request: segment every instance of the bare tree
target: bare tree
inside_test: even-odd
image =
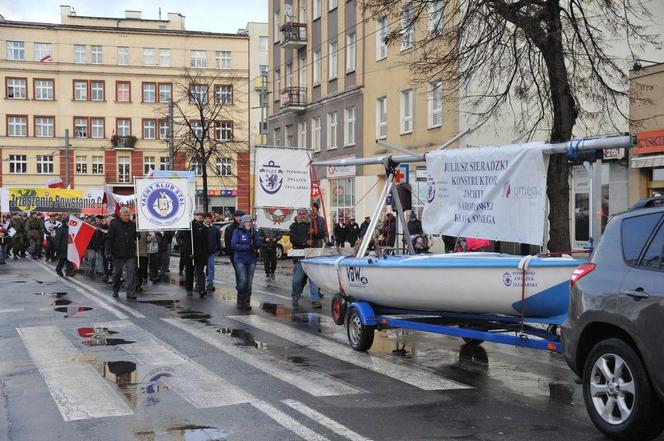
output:
[[[461,97],[470,110],[471,125],[480,126],[492,117],[511,111],[520,118],[517,122],[518,139],[530,139],[537,131],[548,130],[550,142],[567,141],[589,122],[607,127],[607,131],[614,129],[628,117],[625,113],[629,88],[626,64],[610,53],[618,40],[625,42],[630,50],[657,43],[656,36],[648,34],[643,24],[653,18],[641,0],[413,0],[409,3],[386,0],[363,0],[365,9],[375,16],[386,16],[399,25],[386,38],[392,45],[406,38],[413,29],[420,32],[423,25],[427,28],[425,37],[414,43],[417,53],[415,61],[408,60],[415,83],[442,78],[445,96],[452,98]],[[552,251],[566,250],[570,248],[568,162],[565,155],[553,155],[549,162],[547,192],[550,202],[550,237],[548,248]]]
[[[181,81],[175,83],[173,90],[173,134],[175,152],[183,154],[190,170],[200,171],[203,183],[203,210],[207,213],[209,208],[208,187],[208,178],[214,175],[224,180],[238,177],[224,165],[235,153],[247,150],[248,140],[237,139],[239,125],[247,124],[247,116],[242,113],[243,105],[247,100],[237,89],[246,84],[246,78],[238,78],[218,75],[210,76],[198,71],[194,72],[187,70]]]

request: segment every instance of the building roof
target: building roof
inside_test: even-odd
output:
[[[56,30],[86,31],[109,32],[137,33],[140,34],[157,34],[187,36],[206,36],[210,37],[248,39],[247,35],[232,33],[220,33],[201,31],[178,30],[168,29],[137,28],[129,27],[97,26],[63,24],[32,22],[5,20],[1,22],[3,27],[10,26],[29,28],[44,28]],[[77,18],[98,19],[109,20],[109,18],[103,17],[87,17],[77,16]],[[140,19],[144,21],[159,22],[169,22],[162,20],[146,20]],[[116,18],[117,21],[126,21],[133,19],[121,18]]]

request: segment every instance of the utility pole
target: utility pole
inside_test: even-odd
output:
[[[65,184],[67,189],[70,185],[70,159],[69,161],[70,154],[69,131],[69,129],[65,129],[65,167],[66,175],[65,173],[66,180]]]
[[[172,97],[169,101],[168,108],[168,146],[169,162],[169,166],[170,170],[175,170],[174,159],[174,131],[174,113],[173,102]]]

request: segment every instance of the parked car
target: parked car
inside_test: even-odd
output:
[[[570,367],[582,380],[584,401],[591,420],[602,433],[611,439],[629,441],[649,440],[658,436],[664,429],[664,356],[661,339],[664,322],[664,219],[664,198],[651,198],[628,211],[615,216],[608,222],[603,237],[588,262],[578,267],[571,276],[569,316],[561,329],[564,356]]]
[[[290,241],[290,237],[288,233],[283,233],[282,237],[277,244],[277,259],[288,258],[288,252],[292,249],[292,245]]]

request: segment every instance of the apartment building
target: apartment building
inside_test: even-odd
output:
[[[169,164],[168,135],[168,103],[190,93],[191,85],[185,84],[187,72],[203,80],[206,96],[213,100],[221,93],[231,107],[232,120],[221,121],[214,134],[246,147],[209,165],[208,195],[211,207],[219,211],[241,207],[247,210],[249,203],[249,158],[248,147],[250,124],[249,108],[248,39],[247,35],[187,31],[181,14],[169,12],[166,19],[153,20],[143,19],[140,11],[129,11],[121,18],[79,16],[70,6],[61,6],[61,24],[22,22],[6,20],[0,23],[0,44],[4,49],[4,56],[0,55],[0,71],[5,88],[0,126],[0,186],[41,186],[58,176],[76,188],[98,188],[106,183],[118,194],[133,194],[133,179],[144,175],[151,169],[192,169],[200,176],[202,170],[182,152],[176,153],[173,164]],[[65,130],[69,133],[69,153],[65,148]]]
[[[442,2],[434,3],[431,16],[422,18],[421,25],[404,32],[401,44],[387,46],[384,41],[389,32],[401,27],[400,19],[370,16],[364,13],[358,0],[270,0],[269,5],[270,35],[270,58],[268,124],[269,144],[310,149],[315,159],[323,159],[374,156],[385,152],[379,141],[417,151],[443,143],[458,132],[458,113],[456,99],[443,100],[443,85],[441,80],[419,85],[413,82],[407,63],[416,56],[415,40],[431,30],[432,23],[441,23]],[[317,171],[330,223],[339,218],[362,217],[369,214],[376,201],[378,191],[368,192],[383,180],[384,169],[376,166],[359,167],[332,167]],[[425,192],[424,174],[417,172],[417,164],[404,169],[419,195]],[[409,14],[406,6],[403,14]]]

